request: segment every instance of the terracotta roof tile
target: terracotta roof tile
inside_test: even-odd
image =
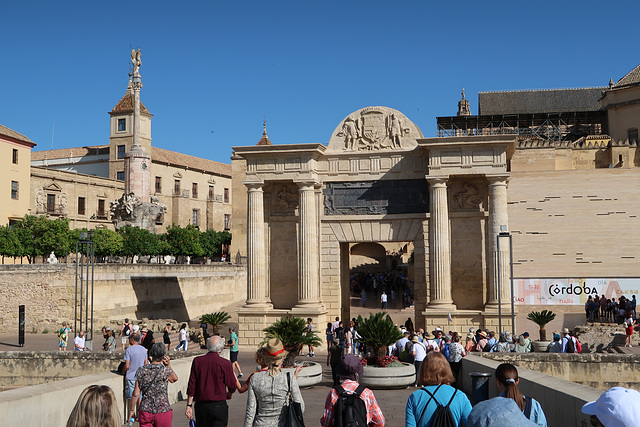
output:
[[[2,125],[0,125],[0,136],[4,136],[7,137],[23,142],[30,144],[32,144],[32,147],[33,146],[37,145],[35,143],[25,136],[17,132]]]
[[[598,88],[585,88],[515,91],[493,92],[482,92],[478,93],[479,105],[479,115],[497,115],[520,114],[551,113],[577,112],[586,111],[600,111],[599,99],[607,88],[600,87]]]
[[[613,88],[618,88],[620,87],[640,84],[640,65],[638,65],[615,84]]]
[[[113,115],[114,113],[133,112],[134,110],[134,95],[130,93],[126,93],[123,97],[117,104],[110,113]],[[152,116],[151,114],[141,101],[140,106],[141,114]]]
[[[97,146],[90,146],[66,148],[50,150],[36,151],[32,151],[30,159],[34,161],[47,159],[51,160],[56,159],[60,159],[70,157],[83,157],[89,155],[109,154],[109,145],[99,145]]]
[[[217,174],[218,175],[227,177],[231,177],[231,165],[189,155],[155,147],[151,147],[151,153],[152,161],[171,165],[187,167],[190,169],[196,169]]]

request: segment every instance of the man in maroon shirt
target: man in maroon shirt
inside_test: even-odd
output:
[[[205,355],[197,357],[193,360],[187,391],[187,405],[185,414],[189,420],[193,418],[193,404],[195,400],[195,414],[198,427],[226,427],[228,422],[228,406],[226,401],[236,390],[236,379],[230,361],[223,358],[219,354],[224,348],[224,340],[219,336],[213,336],[207,340],[207,348],[209,352]]]

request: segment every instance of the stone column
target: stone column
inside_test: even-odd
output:
[[[300,198],[299,209],[299,227],[298,231],[299,261],[298,302],[296,306],[298,308],[311,305],[316,306],[320,305],[319,255],[319,240],[317,199],[315,187],[318,184],[314,181],[298,182]]]
[[[248,202],[247,213],[248,217],[247,226],[247,299],[244,307],[249,308],[266,308],[271,306],[270,302],[267,297],[267,291],[268,283],[266,263],[264,217],[263,194],[263,182],[244,182],[248,189]]]
[[[446,177],[434,178],[427,177],[430,187],[430,209],[429,232],[429,245],[431,281],[431,295],[428,307],[439,309],[455,309],[451,295],[451,248],[449,232],[449,221]]]
[[[508,217],[507,194],[508,176],[487,176],[489,191],[489,220],[488,235],[490,254],[490,278],[487,308],[497,308],[498,302],[498,293],[501,288],[501,294],[500,296],[502,304],[506,305],[510,304],[510,285],[509,278],[510,274],[509,255],[509,240],[503,237],[500,242],[500,252],[498,253],[498,245],[497,240],[498,236],[501,231],[501,226],[506,226],[504,231],[508,231]]]

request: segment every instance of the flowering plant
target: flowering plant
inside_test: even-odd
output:
[[[402,366],[402,364],[397,357],[393,356],[373,356],[373,357],[361,359],[361,363],[365,366],[388,367],[393,367]]]

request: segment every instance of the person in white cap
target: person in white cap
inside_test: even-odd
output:
[[[594,426],[609,427],[637,427],[640,423],[640,392],[632,389],[628,389],[621,387],[614,387],[603,393],[596,401],[585,404],[582,409],[582,413],[591,416],[591,424]]]
[[[569,340],[573,340],[574,353],[577,352],[577,346],[575,337],[572,337],[568,328],[564,328],[563,330],[562,347],[562,353],[567,353],[567,344]]]

